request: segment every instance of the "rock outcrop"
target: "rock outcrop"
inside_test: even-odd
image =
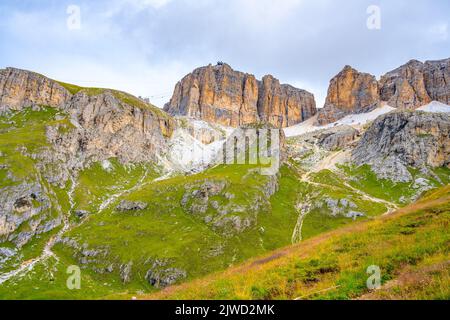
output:
[[[6,110],[19,110],[25,107],[35,105],[44,105],[54,107],[62,107],[70,100],[71,96],[70,92],[57,82],[36,73],[12,68],[8,68],[0,70],[0,112]]]
[[[410,181],[412,177],[407,167],[419,168],[426,171],[428,167],[435,167],[450,166],[450,115],[442,113],[432,113],[404,111],[397,111],[379,117],[364,134],[352,154],[353,161],[358,165],[369,164],[379,177],[399,181]]]
[[[268,74],[260,82],[252,75],[236,71],[226,64],[211,65],[197,69],[182,79],[176,86],[170,102],[164,108],[169,114],[186,116],[231,127],[237,127],[253,123],[264,122],[280,128],[297,124],[313,116],[316,112],[316,107],[314,97],[311,93],[287,85],[283,85],[276,79]]]
[[[133,201],[122,200],[116,208],[117,211],[125,212],[128,211],[139,211],[144,210],[149,206],[146,203],[138,201],[132,202]]]
[[[315,115],[317,111],[314,96],[307,91],[298,89],[286,84],[281,85],[279,81],[270,75],[266,75],[259,84],[258,113],[261,122],[275,126],[277,128],[289,127],[302,122],[310,118]]]
[[[168,267],[169,261],[161,260],[157,260],[153,262],[152,268],[146,272],[145,278],[149,283],[151,285],[156,288],[164,288],[168,286],[172,285],[181,280],[187,277],[187,273],[185,270],[177,268]]]
[[[381,77],[380,84],[380,91],[381,99],[387,102],[390,106],[402,109],[415,109],[427,104],[434,100],[446,104],[450,104],[450,59],[422,62],[415,60],[411,60],[406,64],[392,71]]]
[[[375,77],[366,73],[361,73],[349,66],[345,66],[341,72],[331,80],[324,108],[319,110],[317,120],[317,125],[323,125],[332,123],[350,114],[364,113],[372,110],[378,107],[380,102],[378,83]]]
[[[117,156],[122,163],[149,161],[156,161],[158,155],[163,154],[166,148],[166,138],[171,136],[175,128],[175,122],[169,115],[137,98],[123,92],[105,89],[90,89],[80,88],[74,95],[61,84],[36,73],[12,68],[0,70],[0,112],[8,112],[12,110],[20,110],[26,107],[37,107],[42,105],[57,108],[69,115],[71,123],[75,128],[69,132],[62,132],[56,128],[48,128],[47,137],[55,149],[38,156],[49,163],[55,160],[62,160],[66,163],[72,164],[100,161]]]
[[[317,145],[324,149],[328,151],[334,151],[339,149],[348,147],[350,145],[360,136],[359,131],[350,126],[344,125],[346,126],[339,126],[328,129],[321,130],[306,134],[302,135],[296,139],[299,142],[305,142],[310,144]]]
[[[416,109],[433,101],[437,101],[446,104],[450,104],[450,59],[423,62],[412,60],[400,67],[387,73],[378,82],[373,75],[360,73],[347,65],[331,82],[324,108],[319,109],[316,124],[321,125],[332,123],[350,114],[364,113],[373,110],[383,102],[392,107],[400,109]]]
[[[246,201],[242,202],[237,201],[235,194],[231,192],[232,183],[227,180],[199,180],[194,183],[186,185],[184,194],[181,200],[181,205],[183,209],[194,217],[201,220],[217,232],[226,237],[230,237],[241,233],[253,227],[257,224],[259,214],[266,213],[270,204],[269,198],[279,190],[279,175],[265,176],[264,181],[260,186],[255,185],[247,189],[246,196]],[[259,174],[257,169],[248,172],[242,179],[244,181],[253,177]]]
[[[381,99],[387,102],[390,106],[401,109],[415,109],[432,101],[428,93],[425,85],[424,74],[424,64],[416,60],[411,60],[410,62],[392,71],[381,77],[380,84],[380,91]]]
[[[55,144],[59,141],[63,144],[76,141],[77,152],[87,159],[99,161],[113,157],[117,157],[123,163],[150,161],[156,161],[157,156],[163,154],[166,148],[166,138],[172,135],[174,128],[174,122],[169,116],[151,109],[137,107],[124,102],[117,96],[116,92],[107,90],[98,95],[93,96],[80,92],[73,96],[69,103],[65,106],[65,110],[70,116],[78,130],[65,135],[66,139],[56,136]]]
[[[15,244],[19,248],[28,243],[34,236],[42,234],[54,229],[62,223],[60,217],[52,217],[50,210],[51,205],[51,201],[40,184],[30,184],[25,182],[19,185],[0,189],[0,243],[8,241]]]
[[[424,67],[424,76],[425,86],[429,95],[432,100],[440,102],[445,104],[450,105],[450,58],[442,60],[434,61],[429,61],[425,62]]]

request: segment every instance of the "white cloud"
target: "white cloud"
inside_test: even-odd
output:
[[[442,41],[447,41],[448,39],[448,23],[439,23],[432,25],[429,29],[429,31],[435,40]]]
[[[221,60],[231,64],[236,69],[255,74],[259,78],[268,73],[272,74],[284,83],[289,83],[314,93],[319,107],[323,105],[329,81],[345,64],[351,64],[362,71],[379,75],[413,58],[421,60],[446,58],[449,51],[447,11],[449,7],[448,0],[444,0],[432,7],[424,0],[417,0],[418,4],[410,8],[405,3],[388,1],[381,3],[385,21],[381,32],[369,33],[365,27],[366,9],[371,0],[357,0],[338,2],[327,0],[121,0],[102,1],[76,0],[81,9],[82,29],[73,31],[67,30],[66,6],[50,0],[43,0],[39,5],[21,6],[6,4],[0,1],[0,40],[8,45],[8,50],[0,51],[0,62],[6,65],[27,68],[63,80],[87,86],[100,86],[121,89],[137,95],[151,96],[154,103],[161,106],[168,100],[177,81],[196,67]],[[407,18],[404,14],[406,9],[411,9]],[[375,51],[374,48],[390,48]]]
[[[151,7],[157,9],[161,8],[168,4],[168,3],[172,1],[173,0],[119,0],[119,3],[126,6],[133,6],[140,10]]]
[[[237,15],[247,25],[253,28],[258,28],[262,26],[266,28],[284,21],[285,18],[294,14],[296,9],[303,3],[303,0],[282,0],[284,1],[276,0],[235,0],[229,2],[235,2],[232,6],[234,8]]]

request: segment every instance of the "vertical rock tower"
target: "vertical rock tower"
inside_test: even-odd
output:
[[[267,74],[260,82],[253,75],[233,70],[229,65],[220,63],[214,66],[211,65],[197,69],[183,78],[176,86],[170,102],[166,104],[164,110],[172,115],[186,116],[226,126],[235,127],[260,122],[267,123],[279,128],[295,125],[315,115],[317,111],[313,94],[306,91],[282,84],[272,76]]]

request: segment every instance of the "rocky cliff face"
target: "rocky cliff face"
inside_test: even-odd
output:
[[[35,122],[28,125],[39,140],[28,140],[20,136],[5,147],[17,144],[16,148],[7,151],[9,156],[33,163],[26,169],[27,179],[15,178],[11,164],[0,162],[0,168],[6,172],[6,183],[0,184],[0,241],[9,241],[20,247],[28,243],[35,236],[49,232],[61,225],[63,213],[61,207],[55,205],[55,194],[52,188],[58,186],[65,189],[70,181],[72,186],[78,173],[92,164],[112,158],[117,158],[123,164],[133,164],[141,162],[158,163],[168,150],[167,142],[175,127],[175,122],[171,117],[160,110],[126,93],[112,90],[77,88],[78,92],[73,94],[62,84],[35,73],[11,68],[0,71],[0,112],[4,126],[1,133],[7,135],[21,128],[21,120],[17,122],[13,118],[23,116],[24,125],[28,120],[27,115],[39,114],[43,117],[33,118]]]
[[[438,101],[446,104],[450,104],[450,59],[434,61],[428,61],[424,63],[416,60],[411,60],[406,64],[388,73],[381,78],[380,83],[380,89],[381,99],[386,102],[391,106],[402,109],[415,109],[424,105],[432,101]]]
[[[406,64],[386,74],[378,81],[372,75],[360,73],[348,66],[331,81],[326,102],[324,108],[319,110],[317,124],[322,125],[332,123],[351,113],[361,113],[370,111],[384,102],[392,107],[402,109],[416,109],[429,103],[434,100],[446,104],[450,104],[450,59],[422,62],[413,59]]]
[[[380,89],[381,99],[393,107],[403,109],[414,109],[429,103],[431,99],[426,89],[424,75],[424,63],[415,60],[413,60],[399,68],[389,72],[380,79]]]
[[[375,77],[369,74],[359,72],[347,65],[338,75],[331,80],[324,108],[319,110],[316,124],[323,125],[334,122],[350,114],[369,112],[379,106],[380,101],[378,89],[378,83]]]
[[[156,160],[155,156],[163,154],[165,150],[165,138],[172,134],[174,123],[172,119],[162,113],[160,115],[149,109],[138,108],[123,102],[112,91],[106,91],[98,96],[90,96],[83,92],[77,93],[65,107],[65,109],[78,129],[70,134],[70,138],[77,140],[78,150],[87,158],[99,161],[113,157],[117,157],[122,163],[149,161]]]
[[[432,100],[441,102],[445,104],[450,105],[450,58],[442,60],[434,61],[429,61],[425,62],[424,67],[424,76],[425,86],[429,95]]]
[[[293,125],[301,122],[313,116],[316,112],[314,97],[311,93],[286,85],[281,85],[279,81],[271,76],[265,76],[261,82],[252,75],[234,71],[229,65],[223,64],[214,66],[210,65],[195,70],[184,78],[176,85],[172,99],[164,108],[169,114],[187,116],[227,126],[235,127],[260,122],[268,123],[279,128]]]
[[[413,167],[425,170],[428,166],[433,167],[450,166],[450,115],[446,114],[403,111],[397,111],[379,117],[365,133],[352,154],[353,161],[358,165],[370,164],[379,177],[399,181],[411,181],[411,175],[407,168]]]
[[[0,70],[0,111],[5,110],[19,110],[26,106],[37,105],[44,105],[54,107],[62,107],[71,99],[71,94],[63,87],[58,83],[45,77],[35,73],[12,68]]]
[[[81,89],[74,95],[57,82],[35,73],[17,69],[9,68],[0,71],[0,111],[5,112],[12,110],[19,110],[25,107],[43,105],[57,108],[66,112],[76,129],[64,134],[53,128],[48,128],[48,140],[53,143],[56,150],[77,158],[73,162],[94,161],[99,161],[112,157],[117,157],[124,162],[134,162],[155,160],[157,155],[163,153],[165,146],[165,138],[171,136],[174,129],[175,123],[171,117],[158,109],[128,94],[112,90],[100,89]],[[54,158],[50,151],[45,157]]]

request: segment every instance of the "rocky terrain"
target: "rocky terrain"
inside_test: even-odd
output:
[[[46,106],[58,109],[66,114],[75,130],[61,134],[56,127],[47,127],[47,138],[55,147],[58,152],[66,155],[65,163],[75,162],[84,164],[88,161],[100,161],[113,157],[117,157],[125,163],[156,160],[156,155],[164,152],[166,139],[172,135],[175,125],[173,120],[157,108],[146,103],[128,94],[114,90],[102,89],[83,88],[58,82],[32,72],[12,68],[8,68],[0,71],[0,109],[3,114],[7,114],[11,111],[32,107]],[[44,156],[52,157],[56,155],[48,154]],[[48,161],[54,162],[55,158]]]
[[[450,184],[450,113],[446,113],[449,93],[448,60],[421,63],[413,61],[377,80],[348,66],[332,80],[325,108],[316,116],[314,97],[308,92],[282,84],[270,75],[259,81],[251,75],[235,71],[225,64],[199,68],[176,85],[174,95],[163,111],[134,96],[115,90],[80,87],[52,80],[36,73],[10,68],[0,71],[0,298],[51,298],[103,298],[125,293],[150,293],[221,270],[287,245],[301,242],[356,221],[372,221],[419,200],[427,191]],[[69,291],[66,286],[67,266],[78,265],[82,270],[83,291]],[[267,169],[275,163],[275,173]]]
[[[63,108],[71,97],[71,93],[58,83],[43,76],[35,73],[13,68],[8,68],[0,70],[0,109],[4,112],[10,110],[20,110],[27,106],[38,105],[44,105]]]
[[[367,130],[352,153],[352,160],[358,165],[369,164],[379,177],[401,182],[407,182],[412,180],[412,176],[407,167],[413,167],[426,171],[428,167],[450,167],[450,116],[446,114],[434,114],[422,112],[398,111],[379,117]]]
[[[93,163],[116,157],[123,164],[150,162],[158,162],[157,156],[167,150],[166,144],[174,129],[174,121],[157,108],[146,104],[128,94],[111,90],[87,89],[60,83],[35,73],[17,69],[10,68],[0,71],[0,110],[4,118],[3,125],[9,125],[12,138],[8,142],[12,148],[3,158],[24,157],[33,159],[36,172],[31,171],[27,172],[27,180],[19,181],[11,167],[20,166],[20,162],[2,165],[13,185],[2,188],[2,214],[0,218],[0,234],[20,247],[29,242],[35,235],[49,232],[62,224],[62,217],[54,212],[55,208],[51,201],[55,193],[44,181],[64,188],[79,172]],[[30,146],[42,145],[32,150],[27,142],[18,140],[16,145],[11,145],[15,138],[20,138],[29,129],[14,118],[17,113],[27,114],[29,109],[34,116],[49,114],[49,118],[32,121],[40,128],[34,132],[36,141]],[[29,225],[29,230],[16,233],[26,221]]]
[[[365,73],[361,73],[349,66],[346,66],[336,77],[331,80],[324,108],[320,110],[317,119],[317,123],[321,125],[334,122],[349,114],[368,112],[378,107],[380,102],[378,83],[375,77]]]
[[[270,124],[278,128],[288,127],[306,120],[316,114],[316,108],[314,96],[310,93],[304,90],[297,89],[289,85],[283,85],[271,75],[264,76],[261,82],[252,75],[233,70],[228,64],[219,64],[215,66],[211,65],[197,69],[185,77],[176,85],[173,96],[164,109],[171,115],[182,115],[231,127],[238,127],[244,125],[261,122]]]
[[[322,125],[334,122],[351,113],[361,113],[369,111],[384,103],[392,107],[402,109],[416,109],[433,101],[437,101],[446,104],[450,104],[449,95],[450,89],[449,85],[450,75],[450,58],[441,60],[421,62],[416,60],[412,60],[400,67],[383,75],[379,81],[372,75],[360,73],[349,66],[345,67],[336,77],[331,80],[324,108],[319,110],[318,114],[317,123]]]

